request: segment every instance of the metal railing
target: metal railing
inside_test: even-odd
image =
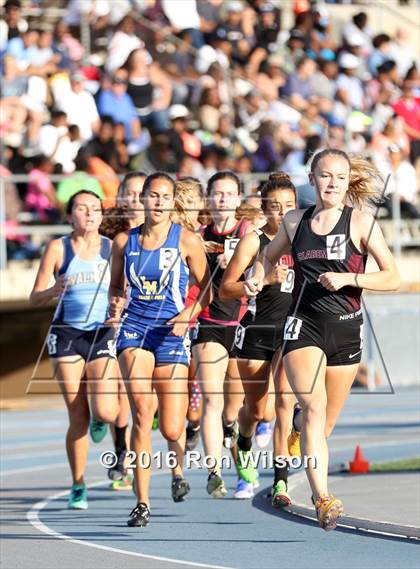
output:
[[[401,214],[400,203],[397,195],[393,193],[392,208],[392,219],[379,220],[388,244],[393,250],[395,256],[400,259],[403,247],[420,247],[420,220],[401,220]],[[6,211],[6,203],[5,188],[6,182],[17,183],[27,183],[30,179],[29,175],[16,174],[5,177],[0,177],[0,270],[5,270],[7,266]],[[44,224],[38,223],[25,225],[25,220],[11,230],[16,236],[48,236],[69,233],[71,229],[70,225],[56,224]],[[244,196],[250,195],[252,187],[256,186],[261,180],[268,177],[268,172],[239,175],[242,181]],[[53,182],[59,182],[69,176],[62,175],[51,175],[49,179]],[[102,177],[96,177],[99,181]]]

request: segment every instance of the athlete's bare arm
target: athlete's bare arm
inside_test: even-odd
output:
[[[107,323],[111,323],[119,320],[121,312],[124,306],[125,292],[124,258],[124,252],[128,239],[128,232],[120,233],[114,238],[112,246],[111,265],[111,277],[108,295],[109,301],[109,315],[110,317]]]
[[[42,306],[47,305],[50,301],[58,299],[65,289],[65,278],[63,274],[58,278],[53,286],[48,287],[50,280],[58,270],[62,263],[63,257],[63,250],[62,239],[53,239],[47,246],[42,257],[36,278],[35,283],[29,298],[30,304],[34,306]]]
[[[219,290],[219,298],[222,302],[230,299],[241,298],[244,294],[244,282],[239,280],[241,276],[253,263],[259,251],[259,238],[255,231],[247,234],[240,240],[235,249],[233,255],[226,268],[223,276]]]
[[[211,280],[204,248],[201,239],[194,233],[182,228],[180,239],[180,248],[182,256],[189,268],[194,278],[195,283],[199,288],[199,294],[195,303],[185,309],[174,318],[167,322],[173,325],[172,334],[179,336],[186,336],[190,320],[202,311],[212,300],[212,293]]]
[[[319,281],[328,290],[335,291],[345,286],[351,286],[378,291],[390,291],[397,290],[400,285],[400,280],[398,268],[391,252],[390,251],[379,226],[371,214],[353,210],[351,222],[351,236],[354,243],[358,248],[372,255],[380,270],[369,273],[325,273],[319,276]]]
[[[254,265],[253,276],[245,281],[245,285],[251,294],[255,295],[263,289],[265,276],[271,272],[282,255],[290,253],[291,249],[291,245],[297,228],[305,210],[293,210],[286,213],[282,222],[274,239],[268,244],[257,258]]]

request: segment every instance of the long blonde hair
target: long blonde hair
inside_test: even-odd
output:
[[[172,215],[172,220],[187,229],[195,233],[197,229],[190,214],[186,201],[187,198],[194,198],[197,192],[202,201],[204,206],[204,191],[200,181],[193,177],[186,177],[175,181],[175,209]]]
[[[310,169],[311,173],[313,173],[319,161],[326,156],[338,156],[344,159],[348,162],[350,168],[349,185],[347,192],[346,197],[350,205],[361,209],[365,206],[376,206],[383,200],[384,190],[384,179],[376,167],[370,162],[359,155],[349,155],[339,149],[327,148],[316,153],[311,160]]]

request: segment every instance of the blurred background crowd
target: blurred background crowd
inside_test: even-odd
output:
[[[20,221],[53,224],[63,219],[64,206],[72,194],[82,188],[92,189],[112,206],[122,174],[134,170],[163,170],[178,175],[193,176],[205,182],[216,170],[231,169],[249,181],[246,192],[253,193],[264,173],[280,169],[289,173],[300,188],[301,206],[311,201],[311,190],[307,183],[307,163],[314,151],[327,145],[368,156],[389,179],[382,215],[392,215],[392,196],[398,196],[402,218],[419,219],[417,172],[420,142],[420,84],[417,49],[409,26],[396,27],[392,35],[373,28],[363,2],[339,1],[187,0],[5,0],[0,28],[1,96],[0,104],[1,176],[5,184],[6,215],[10,256],[21,254],[24,237],[13,236],[13,229]],[[337,3],[352,6],[349,18],[338,25],[331,13]],[[397,5],[419,6],[417,0],[401,0]]]

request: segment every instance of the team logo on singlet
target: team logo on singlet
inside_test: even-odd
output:
[[[130,276],[132,280],[135,284],[139,291],[139,295],[136,297],[140,300],[147,300],[151,301],[156,300],[165,300],[166,296],[164,293],[164,287],[165,283],[155,280],[149,280],[143,275],[137,276],[135,270],[134,264],[131,264],[130,269]]]

